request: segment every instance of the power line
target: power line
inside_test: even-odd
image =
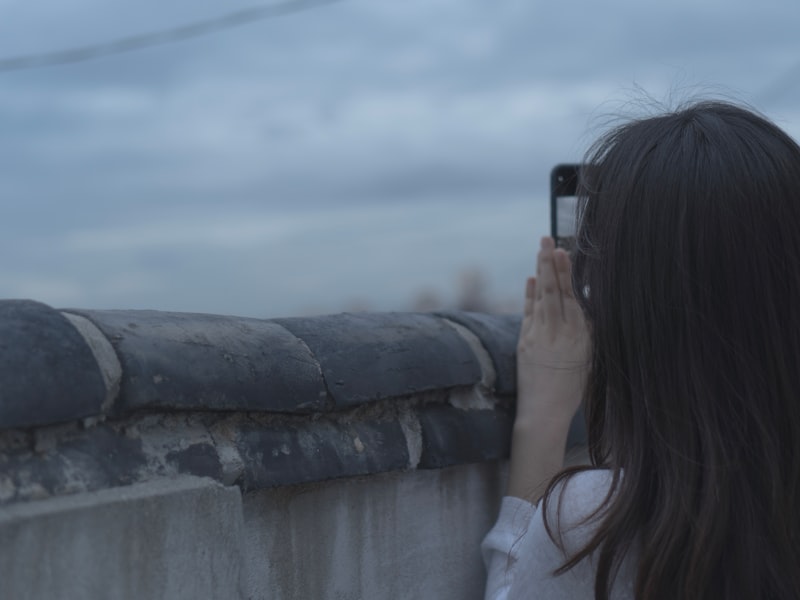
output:
[[[0,72],[19,70],[75,63],[111,55],[129,52],[149,47],[177,42],[210,34],[261,20],[280,17],[329,4],[332,4],[340,0],[288,0],[281,3],[238,10],[219,17],[164,30],[120,38],[109,42],[76,47],[58,51],[25,55],[0,59]]]

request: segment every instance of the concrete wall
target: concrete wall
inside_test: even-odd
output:
[[[339,600],[352,600],[372,598],[413,599],[423,598],[476,600],[482,598],[485,576],[479,553],[479,543],[492,524],[498,508],[504,470],[496,462],[452,467],[441,470],[398,473],[318,485],[305,485],[246,494],[244,498],[246,575],[250,597],[283,600],[298,598],[327,598]]]
[[[501,463],[492,462],[428,471],[411,471],[283,487],[242,494],[237,487],[226,487],[211,479],[185,476],[15,505],[0,509],[0,597],[12,599],[196,600],[201,599],[424,599],[481,599],[484,576],[478,546],[496,514],[505,471]]]
[[[382,313],[271,320],[146,311],[59,311],[32,301],[0,301],[0,562],[0,600],[289,599],[480,599],[485,581],[478,545],[495,519],[504,483],[516,392],[515,349],[519,318],[469,313],[426,314]],[[579,445],[585,436],[577,419],[568,444]]]
[[[10,506],[0,510],[0,579],[3,599],[86,599],[131,600],[135,599],[246,598],[242,582],[243,545],[242,503],[238,489],[224,487],[213,481],[190,477],[152,482]]]

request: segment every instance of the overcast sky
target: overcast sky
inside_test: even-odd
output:
[[[612,115],[639,115],[646,94],[668,105],[689,96],[721,94],[754,104],[796,138],[800,137],[800,4],[795,0],[558,1],[520,0],[341,0],[332,4],[194,39],[74,64],[0,73],[0,296],[33,298],[59,307],[160,309],[274,317],[353,309],[403,310],[424,290],[451,304],[462,273],[478,268],[486,274],[491,296],[508,307],[517,302],[533,262],[538,237],[548,231],[547,175],[554,163],[578,160]],[[0,0],[0,59],[105,42],[213,18],[254,4],[240,1]]]

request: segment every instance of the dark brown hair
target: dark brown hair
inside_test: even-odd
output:
[[[593,358],[584,401],[592,468],[609,468],[614,473],[610,492],[597,514],[593,538],[556,572],[564,572],[592,554],[596,562],[595,598],[606,600],[623,558],[629,554],[636,563],[634,589],[638,600],[707,598],[800,599],[800,146],[763,116],[727,103],[704,102],[664,115],[631,122],[605,135],[590,152],[584,177],[572,281],[591,329]],[[563,471],[549,486],[545,506],[555,487],[578,470]]]

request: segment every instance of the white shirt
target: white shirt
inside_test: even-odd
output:
[[[594,598],[595,568],[591,557],[582,561],[572,569],[558,576],[551,573],[565,562],[567,556],[553,541],[546,531],[541,506],[537,507],[519,498],[505,497],[502,501],[500,513],[496,524],[484,539],[481,548],[488,575],[485,600],[559,599],[570,600]],[[611,472],[606,470],[590,470],[572,476],[562,488],[555,490],[548,505],[547,518],[555,535],[562,534],[566,553],[570,555],[583,547],[592,535],[595,521],[579,524],[596,509],[605,497],[611,483]],[[610,596],[614,600],[633,600],[633,571],[631,559],[625,559]],[[559,500],[561,504],[560,527],[556,526]]]

